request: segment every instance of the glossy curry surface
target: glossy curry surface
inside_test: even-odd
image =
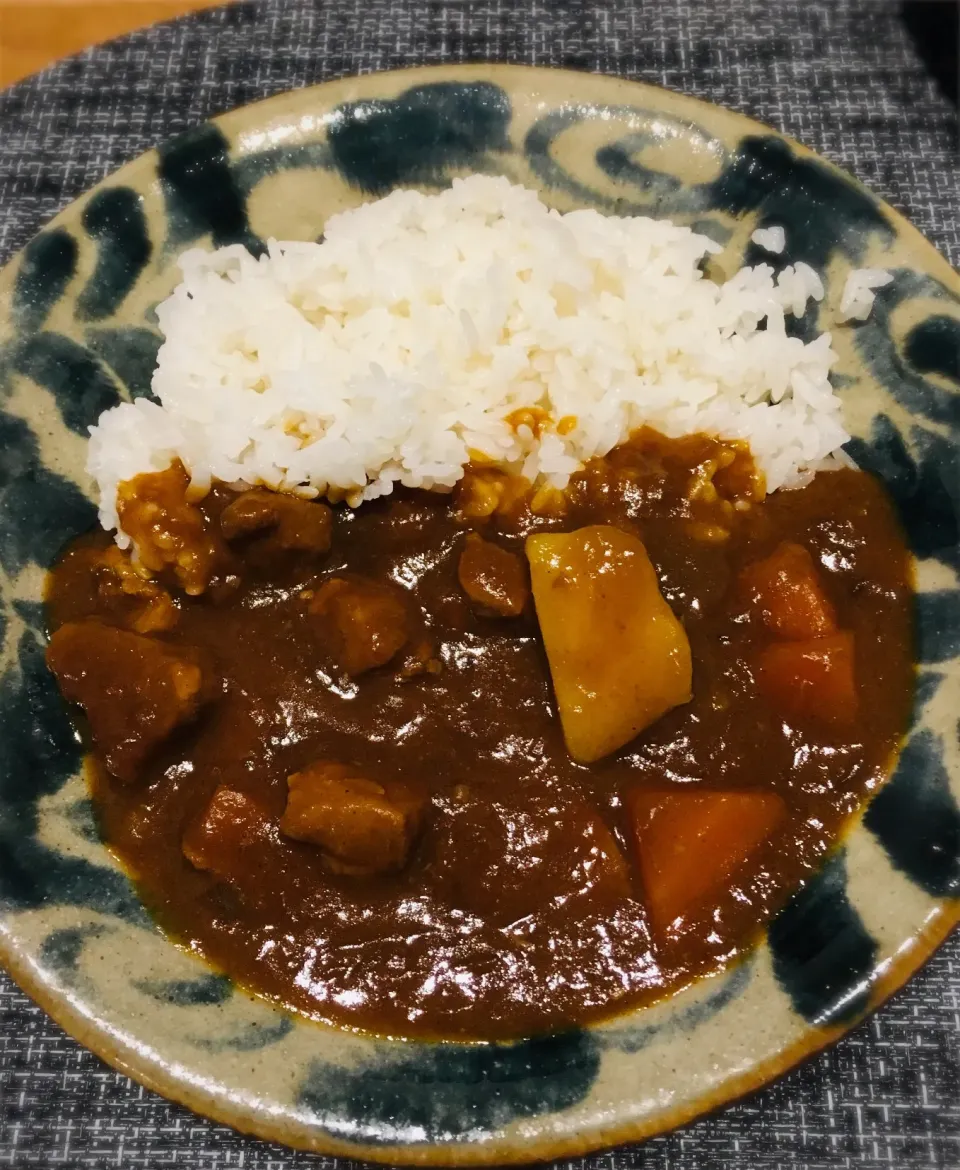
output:
[[[454,495],[404,493],[355,509],[303,503],[313,513],[259,522],[268,494],[217,488],[187,514],[185,542],[196,554],[174,565],[159,557],[149,581],[102,534],[76,541],[53,572],[48,590],[52,668],[97,732],[139,685],[153,687],[150,727],[96,741],[93,787],[105,837],[136,877],[148,904],[171,933],[246,985],[316,1018],[376,1033],[489,1039],[556,1030],[648,1001],[734,960],[835,842],[846,818],[883,778],[907,721],[912,692],[909,558],[891,508],[877,481],[855,469],[823,472],[804,488],[759,500],[748,455],[702,437],[673,441],[645,431],[577,476],[564,497],[533,497],[492,469],[473,469]],[[531,595],[525,542],[531,535],[575,532],[600,525],[643,543],[666,604],[689,641],[693,686],[629,743],[589,763],[577,763],[568,749],[541,630],[546,610]],[[131,487],[129,507],[179,490],[175,478]],[[604,605],[627,624],[636,596],[613,587]],[[598,629],[597,654],[615,660],[619,646],[609,621]],[[104,652],[90,655],[91,629]]]

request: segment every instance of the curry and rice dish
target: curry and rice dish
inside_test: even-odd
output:
[[[409,434],[385,456],[364,455],[362,473],[330,475],[330,460],[265,469],[272,436],[247,419],[248,445],[201,441],[167,402],[125,406],[101,425],[93,460],[107,530],[74,541],[49,578],[50,665],[91,746],[90,777],[105,839],[133,874],[147,904],[169,933],[247,987],[314,1018],[380,1034],[491,1039],[559,1029],[657,999],[736,960],[837,840],[848,817],[885,777],[906,724],[912,691],[910,559],[892,508],[878,482],[836,458],[835,405],[822,450],[798,453],[711,417],[684,430],[662,412],[686,408],[677,393],[646,425],[628,412],[590,448],[583,419],[546,392],[489,404],[496,426],[434,417],[430,425],[463,439],[463,452],[411,466]],[[110,438],[148,405],[156,413],[154,450],[104,470]],[[309,412],[302,398],[278,426],[302,451],[333,426],[331,408]],[[278,377],[262,365],[241,375],[260,402]],[[644,368],[661,383],[680,348]],[[768,392],[747,405],[774,412],[785,396]],[[221,475],[213,449],[248,466]],[[534,366],[548,379],[542,333]],[[816,408],[805,405],[801,425],[817,425]],[[397,377],[382,358],[376,376]],[[167,320],[168,345],[181,326]]]

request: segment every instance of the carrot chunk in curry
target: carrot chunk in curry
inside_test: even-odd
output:
[[[672,707],[688,702],[691,696],[691,657],[687,635],[661,594],[656,574],[641,540],[612,526],[593,525],[568,534],[530,536],[527,542],[535,603],[567,745],[574,759],[584,764],[595,761],[623,746]]]
[[[627,801],[643,877],[644,893],[657,927],[662,932],[676,920],[696,910],[762,847],[786,818],[786,805],[777,793],[744,791],[662,791],[638,789],[630,793]]]
[[[768,557],[749,565],[742,571],[740,580],[751,607],[771,631],[781,638],[804,640],[832,634],[837,628],[834,608],[824,591],[810,553],[802,546],[793,542],[783,542]]]
[[[65,696],[86,711],[92,789],[105,838],[128,867],[163,926],[248,988],[311,1018],[370,1032],[441,1039],[509,1039],[578,1025],[656,1000],[734,961],[841,836],[851,811],[886,775],[909,717],[912,695],[910,558],[889,499],[870,475],[849,469],[819,473],[807,487],[766,496],[747,447],[702,435],[671,440],[646,428],[548,494],[498,467],[473,465],[451,495],[403,490],[352,509],[219,484],[194,502],[182,467],[124,484],[122,515],[137,552],[119,551],[104,532],[78,539],[52,570],[48,590],[49,662]]]
[[[828,637],[770,645],[761,652],[757,662],[758,680],[761,690],[774,708],[786,718],[813,719],[825,724],[848,725],[853,722],[857,709],[857,691],[855,671],[854,636],[848,631],[842,631]]]

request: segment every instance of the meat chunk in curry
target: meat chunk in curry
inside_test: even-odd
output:
[[[326,649],[339,669],[352,676],[387,665],[407,643],[411,635],[411,619],[405,599],[396,587],[368,579],[338,576],[324,582],[308,601],[308,612]]]
[[[581,799],[559,801],[548,791],[540,793],[525,786],[511,798],[484,800],[482,786],[470,792],[457,792],[442,804],[436,830],[435,872],[448,898],[459,908],[505,926],[541,912],[549,905],[579,905],[582,914],[586,904],[611,905],[631,894],[630,876],[623,852],[598,811]]]
[[[691,653],[686,633],[661,594],[655,570],[640,539],[615,527],[596,525],[567,534],[530,536],[526,542],[538,619],[548,657],[566,742],[573,758],[583,764],[595,761],[623,746],[671,708],[691,699]]]
[[[212,681],[196,653],[182,646],[172,647],[153,638],[122,630],[94,620],[65,623],[51,636],[46,658],[66,699],[81,706],[89,722],[93,739],[109,771],[121,779],[134,779],[141,765],[176,729],[192,721],[212,693]]]
[[[95,571],[97,575],[99,593],[105,605],[119,615],[134,632],[142,634],[156,633],[171,629],[176,624],[178,612],[171,594],[156,581],[144,565],[136,563],[114,544],[95,557]]]
[[[203,813],[189,825],[184,835],[182,845],[184,855],[193,866],[228,881],[239,881],[254,868],[253,850],[258,844],[268,840],[271,832],[271,821],[262,806],[250,796],[224,785],[217,788]]]
[[[522,613],[530,594],[526,566],[520,556],[475,533],[468,533],[458,563],[458,579],[465,592],[481,613],[505,617],[515,617]]]
[[[263,489],[254,489],[242,493],[224,508],[220,516],[221,532],[227,541],[255,538],[259,541],[258,551],[264,554],[276,552],[297,552],[318,555],[329,551],[332,534],[332,511],[326,504]]]
[[[406,860],[423,817],[425,798],[405,785],[389,781],[379,782],[357,775],[354,769],[334,762],[318,762],[288,778],[289,793],[280,829],[286,836],[320,846],[331,869],[347,873],[374,873],[399,869]]]

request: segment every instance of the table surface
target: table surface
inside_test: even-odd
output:
[[[96,2],[85,0],[0,0],[0,87],[10,85],[62,58],[88,47],[157,22],[164,21],[217,4],[220,0],[111,0]]]
[[[960,261],[960,182],[956,112],[938,93],[905,34],[892,0],[566,0],[239,0],[235,4],[141,31],[62,63],[0,94],[0,262],[4,262],[56,211],[122,162],[212,114],[277,92],[362,70],[467,60],[504,60],[602,71],[661,84],[743,111],[785,131],[847,168],[913,220],[956,266]],[[960,937],[955,937],[888,1005],[831,1049],[749,1099],[646,1145],[564,1163],[577,1168],[804,1170],[960,1167]],[[274,1170],[305,1166],[341,1169],[346,1163],[281,1150],[197,1118],[113,1072],[69,1038],[0,974],[0,1167],[94,1167]]]

